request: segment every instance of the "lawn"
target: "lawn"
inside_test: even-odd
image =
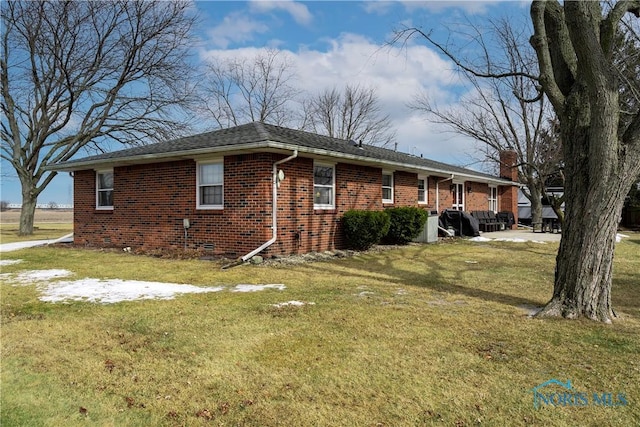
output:
[[[116,278],[230,287],[239,284],[283,283],[287,289],[245,293],[222,292],[181,295],[172,300],[149,300],[102,304],[84,302],[46,303],[39,300],[42,289],[35,285],[14,286],[5,274],[1,288],[2,320],[1,426],[150,426],[214,425],[285,426],[394,426],[439,425],[633,426],[640,424],[640,237],[636,234],[617,245],[612,303],[620,319],[607,326],[588,321],[537,320],[527,316],[527,307],[542,305],[551,296],[556,244],[451,242],[383,250],[349,258],[287,266],[242,266],[223,271],[217,262],[160,259],[118,252],[45,247],[2,254],[4,259],[22,259],[21,263],[2,267],[2,273],[61,268],[72,271],[76,278]],[[534,408],[533,388],[551,379],[571,382],[571,391],[554,384],[542,390],[558,404]],[[312,303],[302,306],[273,307],[278,303],[295,300]]]

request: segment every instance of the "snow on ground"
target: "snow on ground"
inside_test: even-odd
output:
[[[546,242],[537,240],[531,240],[520,238],[495,238],[493,239],[481,236],[477,236],[479,237],[474,237],[469,239],[469,241],[476,242],[492,242],[490,241],[499,242],[505,242],[522,243],[529,242],[542,244],[546,244]]]
[[[128,301],[151,299],[173,299],[177,294],[219,292],[225,290],[226,286],[199,287],[194,285],[131,280],[86,278],[78,280],[66,281],[57,280],[74,275],[71,271],[59,269],[33,270],[16,273],[4,273],[0,275],[3,282],[16,286],[35,284],[42,293],[39,299],[46,302],[52,302],[81,301],[106,304]],[[240,284],[229,290],[233,292],[253,292],[271,289],[283,290],[287,287],[283,284],[260,284],[256,285]]]
[[[0,260],[0,266],[5,266],[17,264],[22,262],[22,260],[21,259],[18,259],[14,260]]]
[[[239,284],[234,287],[230,292],[253,292],[260,291],[271,288],[272,289],[284,290],[287,287],[283,284],[273,284],[259,285],[243,284]]]
[[[624,234],[618,233],[616,235],[616,242],[620,243],[623,238],[628,238],[629,236]]]
[[[313,302],[306,302],[294,300],[291,301],[283,302],[275,304],[272,304],[273,307],[280,308],[291,306],[293,306],[315,305],[315,303]]]
[[[21,272],[19,273],[11,280],[18,284],[27,285],[31,284],[35,282],[47,282],[50,280],[54,279],[67,277],[73,275],[73,273],[67,270],[61,269],[50,269],[48,270],[33,270]]]
[[[191,285],[168,283],[113,279],[108,280],[87,278],[80,280],[49,283],[40,298],[43,302],[83,301],[107,304],[125,301],[131,301],[147,299],[158,299],[165,300],[175,298],[176,294],[218,292],[224,290],[223,286],[209,287],[199,287]]]

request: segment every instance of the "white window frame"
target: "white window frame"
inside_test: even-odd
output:
[[[328,210],[335,209],[335,202],[336,192],[335,188],[336,178],[336,171],[335,164],[330,163],[314,162],[313,167],[313,191],[314,209],[324,210]],[[321,167],[330,168],[332,171],[332,181],[331,185],[321,184],[315,184],[315,170],[316,166]],[[327,204],[322,204],[316,203],[315,198],[316,188],[330,188],[331,192],[331,203]]]
[[[452,209],[456,210],[465,211],[465,183],[460,181],[451,182],[453,186],[453,190],[452,199],[453,197]],[[462,200],[459,204],[458,196],[461,195]]]
[[[390,186],[385,186],[383,181],[382,184],[382,202],[385,203],[394,203],[394,175],[393,171],[384,171],[383,169],[382,174],[382,178],[386,175],[390,176]],[[391,194],[391,198],[384,199],[384,190],[385,188],[390,189]]]
[[[95,197],[95,206],[96,210],[114,210],[113,201],[113,195],[115,183],[114,182],[114,173],[113,169],[105,169],[103,170],[96,170],[95,177],[95,190],[96,188]],[[100,188],[100,175],[106,174],[109,173],[112,175],[112,188]],[[111,190],[112,196],[111,195],[112,205],[100,205],[100,198],[99,196],[100,192],[107,192]]]
[[[428,204],[428,176],[420,175],[418,175],[418,181],[419,181],[424,181],[424,188],[421,190],[419,186],[419,182],[418,183],[418,204]],[[424,191],[424,196],[421,200],[420,195],[420,191]]]
[[[200,161],[196,163],[196,208],[204,210],[220,210],[224,208],[224,163],[223,159],[215,159],[217,160]],[[200,183],[201,177],[201,167],[206,165],[210,165],[212,164],[218,164],[222,166],[222,182],[218,183],[210,184],[205,185]],[[222,200],[220,204],[205,204],[201,203],[201,193],[200,188],[207,186],[222,186]]]
[[[493,210],[496,214],[498,211],[498,187],[494,185],[489,185],[489,191],[488,198],[489,210]]]

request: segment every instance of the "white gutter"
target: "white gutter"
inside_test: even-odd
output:
[[[277,199],[278,177],[278,173],[277,166],[283,163],[290,161],[298,156],[298,150],[294,150],[292,155],[284,159],[277,161],[273,164],[272,177],[272,199],[273,197],[272,206],[272,238],[257,248],[240,258],[244,262],[245,262],[254,256],[274,243],[277,239]]]
[[[440,210],[439,207],[439,184],[442,182],[444,182],[455,179],[454,178],[454,174],[451,174],[451,176],[449,178],[443,179],[439,181],[436,181],[436,210],[438,213],[438,215]]]

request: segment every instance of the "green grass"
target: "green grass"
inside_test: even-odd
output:
[[[529,318],[520,306],[544,304],[551,294],[556,245],[494,243],[474,244],[462,241],[389,250],[346,259],[284,267],[246,266],[220,271],[221,263],[156,259],[122,253],[72,249],[41,248],[9,253],[4,258],[24,259],[23,263],[4,267],[3,274],[30,269],[67,268],[78,277],[116,278],[173,282],[209,286],[245,283],[286,283],[287,289],[244,294],[227,292],[180,296],[168,301],[141,301],[104,305],[84,303],[54,304],[39,302],[37,286],[1,286],[2,319],[2,426],[68,426],[85,425],[112,426],[185,425],[386,426],[443,425],[632,426],[640,423],[640,235],[635,235],[617,246],[613,296],[619,319],[610,326],[587,321],[538,320]],[[616,407],[533,407],[532,387],[552,378],[571,381],[576,392],[625,393],[629,405]],[[312,301],[315,305],[276,309],[271,304],[291,300]]]
[[[55,239],[63,236],[69,233],[73,232],[73,223],[45,223],[34,223],[34,231],[33,235],[23,236],[18,235],[19,225],[14,223],[4,223],[0,224],[0,244],[11,243],[22,241],[43,240]]]

